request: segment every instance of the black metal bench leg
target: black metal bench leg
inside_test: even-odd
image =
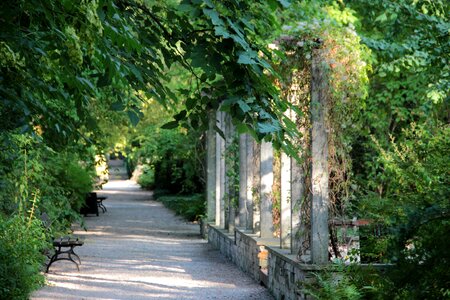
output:
[[[50,266],[55,262],[59,260],[67,260],[72,262],[76,265],[78,272],[80,269],[79,270],[79,265],[72,257],[73,254],[79,261],[81,265],[81,260],[77,254],[75,254],[73,250],[74,246],[71,246],[69,250],[65,251],[61,251],[61,247],[58,247],[57,251],[55,248],[55,253],[50,260],[50,261],[47,266],[46,273],[48,273]],[[68,258],[64,257],[59,257],[60,254],[68,254]]]
[[[78,262],[81,266],[81,260],[80,258],[73,250],[74,247],[73,246],[70,250],[70,252],[68,252],[69,257],[72,258],[71,255],[74,255],[78,260]]]
[[[107,212],[107,210],[102,201],[104,200],[101,201],[98,201],[98,208],[99,208],[101,209],[103,213]]]
[[[54,262],[57,260],[59,251],[55,251],[55,254],[51,257],[46,269],[46,273],[48,273],[50,267],[53,263]]]

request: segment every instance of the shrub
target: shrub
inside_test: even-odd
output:
[[[379,162],[383,169],[383,176],[387,182],[381,195],[369,195],[361,203],[361,211],[369,211],[380,223],[384,222],[389,231],[385,238],[372,241],[371,245],[362,250],[370,251],[378,259],[386,260],[395,264],[395,268],[386,274],[385,279],[391,282],[383,290],[387,298],[412,299],[448,299],[449,293],[450,274],[448,270],[450,263],[450,241],[447,236],[450,231],[450,183],[448,173],[448,150],[450,146],[450,127],[445,124],[425,124],[417,125],[413,123],[409,128],[404,130],[402,138],[397,141],[393,139],[388,147],[382,147],[379,142],[374,140],[380,153]]]
[[[139,177],[137,181],[139,185],[143,188],[148,189],[154,189],[155,185],[155,178],[154,171],[151,167],[147,166],[144,166],[142,174]]]
[[[39,220],[30,221],[20,216],[16,215],[9,218],[0,215],[0,294],[2,299],[28,299],[30,293],[35,289],[44,283],[44,278],[39,272],[44,260],[43,250],[48,248],[47,239]]]
[[[156,199],[161,202],[168,208],[172,210],[177,214],[182,216],[189,221],[196,221],[202,217],[205,213],[205,203],[204,198],[202,194],[195,194],[190,196],[162,196]]]
[[[180,130],[164,130],[150,125],[146,130],[145,138],[140,139],[140,148],[136,151],[140,161],[147,165],[147,170],[153,169],[154,173],[154,179],[152,183],[152,174],[148,172],[141,180],[144,185],[148,184],[151,188],[168,190],[173,194],[183,193],[184,194],[189,194],[202,192],[203,188],[202,179],[204,172],[200,157],[202,157],[201,138],[195,133],[187,133]]]

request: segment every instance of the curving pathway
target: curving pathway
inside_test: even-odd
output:
[[[85,237],[85,245],[76,249],[82,261],[79,273],[71,262],[59,261],[53,264],[47,277],[49,284],[32,295],[32,299],[189,299],[272,299],[268,291],[221,257],[217,250],[211,249],[206,242],[199,237],[199,226],[185,222],[157,202],[153,201],[151,193],[140,189],[137,185],[129,181],[110,181],[99,194],[109,196],[105,202],[108,212],[97,217],[86,217],[88,231],[78,230],[74,234]]]

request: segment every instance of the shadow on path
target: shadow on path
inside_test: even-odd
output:
[[[259,285],[230,263],[224,260],[217,251],[210,248],[206,242],[199,237],[199,225],[187,223],[157,202],[153,201],[151,192],[143,191],[135,184],[129,181],[111,181],[98,193],[109,197],[105,202],[108,212],[97,217],[89,217],[85,218],[88,231],[78,230],[74,234],[85,237],[85,245],[76,249],[82,261],[79,273],[71,262],[59,261],[53,264],[47,277],[49,285],[34,293],[31,299],[193,299],[272,299],[267,290]]]

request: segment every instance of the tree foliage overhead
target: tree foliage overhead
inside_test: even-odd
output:
[[[189,119],[194,125],[205,125],[204,111],[217,107],[220,100],[224,101],[224,107],[235,115],[235,120],[247,124],[261,134],[280,130],[277,119],[277,105],[281,105],[272,84],[263,72],[272,70],[266,59],[271,57],[263,42],[264,32],[275,26],[275,20],[269,12],[282,6],[284,1],[257,1],[253,3],[240,0],[218,1],[192,1],[170,2],[127,0],[106,1],[5,1],[1,3],[0,24],[3,29],[0,35],[2,118],[2,128],[7,129],[21,128],[25,131],[37,126],[52,140],[73,140],[78,133],[90,133],[97,123],[91,107],[98,105],[127,112],[132,122],[137,124],[142,96],[155,99],[167,106],[178,99],[174,92],[166,88],[167,72],[175,62],[187,69],[193,77],[192,85],[185,89],[183,99],[186,103],[187,110],[179,114],[176,121]]]

